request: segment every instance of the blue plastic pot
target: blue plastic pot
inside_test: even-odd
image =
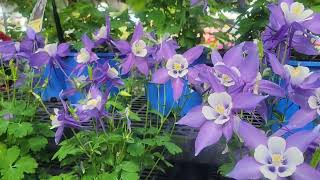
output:
[[[55,67],[51,65],[47,65],[45,68],[43,73],[41,79],[44,80],[48,79],[48,83],[45,89],[37,91],[40,95],[43,101],[49,101],[53,99],[54,98],[59,99],[59,93],[66,88],[65,79],[65,77],[63,73],[60,68]]]
[[[66,70],[65,70],[67,75],[71,78],[73,78],[77,75],[74,73],[72,73],[73,69],[79,64],[76,61],[76,59],[77,53],[70,53],[68,57],[65,59],[64,63]],[[113,67],[119,70],[118,67],[117,62],[113,59],[115,58],[115,54],[113,53],[97,53],[97,55],[99,58],[98,62],[102,64],[103,63],[106,61],[108,61],[111,67]],[[72,104],[76,103],[80,100],[84,98],[85,95],[83,93],[79,92],[78,92],[73,95],[68,97],[68,99]],[[73,84],[69,81],[66,78],[66,89],[70,89],[73,88]],[[119,92],[118,88],[112,88],[110,94],[113,95]],[[88,70],[86,67],[83,72],[80,75],[88,76]]]
[[[191,109],[196,106],[201,104],[202,103],[202,99],[200,94],[196,92],[189,88],[186,80],[185,82],[182,95],[181,96],[177,102],[174,101],[173,96],[173,91],[171,83],[171,80],[165,84],[161,84],[147,83],[146,86],[146,94],[147,100],[151,109],[156,111],[161,114],[167,116],[173,109],[177,109],[180,111],[180,115],[183,116]]]
[[[293,114],[300,109],[299,105],[298,105],[294,103],[288,99],[281,99],[275,108],[277,111],[282,113],[285,117],[285,122],[283,123],[284,125],[288,124],[288,123]],[[320,70],[320,62],[308,61],[299,61],[293,60],[288,62],[288,64],[292,66],[303,66],[308,67],[311,71],[315,71]],[[315,126],[316,125],[312,122],[311,122],[305,126],[305,127],[293,130],[292,133],[297,132],[303,130],[312,130]],[[274,124],[272,127],[272,131],[274,132],[278,130],[280,128],[279,124]]]

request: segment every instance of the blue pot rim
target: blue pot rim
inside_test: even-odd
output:
[[[317,61],[305,61],[295,60],[291,60],[287,63],[290,65],[296,66],[300,65],[301,66],[312,67],[320,67],[320,60],[319,62]]]

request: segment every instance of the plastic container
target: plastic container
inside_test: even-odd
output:
[[[146,84],[146,94],[147,100],[151,109],[156,111],[165,116],[169,114],[173,109],[178,110],[179,113],[180,111],[180,116],[184,116],[189,110],[196,106],[201,104],[202,103],[202,99],[200,94],[196,92],[189,88],[187,81],[185,81],[183,91],[181,96],[177,102],[174,101],[173,96],[173,91],[171,83],[171,80],[164,84],[158,84],[150,83]]]
[[[288,99],[281,99],[275,108],[278,112],[281,112],[285,117],[285,123],[284,121],[283,125],[289,124],[288,123],[293,114],[300,109],[299,105],[298,105],[294,103]],[[303,66],[308,67],[311,71],[315,71],[320,70],[320,62],[310,61],[304,61],[292,60],[288,62],[288,64],[295,67],[299,66]],[[303,130],[311,130],[314,128],[315,124],[312,122],[301,128],[299,128],[292,131],[293,133],[296,132]],[[272,127],[272,131],[274,132],[278,130],[280,127],[280,125],[278,124],[274,124]]]

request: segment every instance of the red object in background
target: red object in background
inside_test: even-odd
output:
[[[11,41],[11,38],[9,36],[4,33],[0,31],[0,40],[5,41]]]

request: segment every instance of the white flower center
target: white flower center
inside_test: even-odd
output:
[[[100,104],[101,104],[102,98],[101,96],[97,96],[96,98],[91,98],[91,95],[89,95],[86,101],[83,106],[83,110],[92,110],[96,108],[99,108]]]
[[[117,71],[118,70],[112,67],[109,67],[107,73],[109,77],[113,79],[118,77],[119,76],[119,72]]]
[[[81,48],[81,49],[76,58],[76,61],[79,63],[83,63],[81,64],[87,63],[90,59],[90,54],[85,48]]]
[[[50,115],[51,124],[51,128],[49,129],[53,129],[61,126],[62,124],[62,122],[58,120],[58,115],[59,117],[58,111],[60,111],[56,108],[54,108],[55,115],[54,113],[54,115]]]
[[[98,31],[97,34],[93,34],[93,38],[94,40],[98,40],[104,38],[106,38],[107,34],[107,27],[106,26],[102,26]]]
[[[147,54],[146,43],[142,40],[138,40],[134,42],[133,41],[132,47],[132,51],[135,56],[141,57],[145,57]]]
[[[270,137],[268,140],[268,146],[262,145],[257,146],[254,153],[254,157],[256,161],[262,164],[260,167],[260,171],[264,176],[265,178],[272,179],[276,179],[281,176],[282,178],[290,176],[295,172],[297,166],[303,163],[304,161],[303,153],[296,147],[286,148],[286,141],[281,137]]]
[[[300,84],[311,74],[309,69],[308,67],[300,66],[296,67],[296,68],[292,66],[288,65],[284,65],[285,69],[289,74],[291,79],[290,79],[292,84],[294,85],[298,85]]]
[[[292,3],[289,8],[289,6],[287,3],[283,2],[282,1],[281,5],[280,5],[283,12],[286,20],[288,23],[299,22],[303,22],[303,21],[311,19],[313,14],[313,11],[309,9],[305,9],[304,5],[302,3],[296,2]]]
[[[230,120],[230,115],[232,108],[232,100],[231,96],[227,93],[225,92],[221,92],[223,93],[214,93],[210,94],[208,100],[209,106],[203,106],[202,111],[203,114],[205,118],[209,120],[213,120],[216,124],[220,124],[221,125],[225,123]]]
[[[318,115],[320,115],[320,88],[319,88],[315,90],[315,95],[309,97],[308,100],[309,107],[314,110],[317,110]]]
[[[185,76],[188,72],[188,62],[185,57],[179,54],[177,54],[175,55],[167,61],[166,67],[168,71],[168,73],[171,77],[176,78]]]
[[[214,75],[217,77],[221,84],[225,86],[226,87],[230,87],[234,85],[235,85],[235,81],[227,74],[220,73],[219,71],[214,71]],[[240,71],[235,67],[231,67],[232,71],[238,75],[239,78],[240,75]],[[215,64],[218,65],[223,65],[225,64],[218,62],[220,63]]]

